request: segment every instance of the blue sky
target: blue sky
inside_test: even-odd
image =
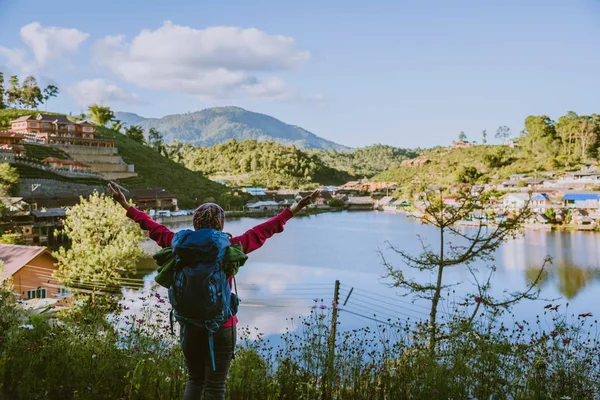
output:
[[[150,118],[222,105],[236,105],[298,125],[328,139],[351,146],[383,143],[403,147],[429,146],[450,143],[463,130],[471,140],[480,140],[483,128],[492,136],[499,125],[508,125],[516,135],[522,128],[525,117],[532,114],[545,114],[554,119],[572,109],[580,114],[600,113],[600,51],[600,0],[448,1],[309,1],[295,2],[267,1],[107,1],[101,2],[0,0],[0,69],[7,75],[32,73],[43,83],[57,83],[63,92],[48,105],[54,111],[79,113],[92,101],[104,102],[115,110],[130,111]]]

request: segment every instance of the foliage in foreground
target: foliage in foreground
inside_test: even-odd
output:
[[[139,226],[127,218],[122,208],[109,197],[95,191],[88,199],[80,198],[80,203],[68,210],[62,233],[69,237],[70,246],[67,250],[63,247],[53,253],[57,260],[58,270],[56,275],[61,283],[68,286],[81,285],[95,293],[108,289],[118,288],[122,277],[135,273],[135,263],[144,254],[140,245],[144,236]]]
[[[298,328],[284,333],[282,344],[275,346],[250,329],[244,331],[228,380],[227,399],[319,399],[323,398],[352,399],[490,399],[594,399],[600,395],[600,344],[596,336],[597,321],[591,322],[588,313],[568,319],[557,306],[547,307],[540,320],[531,323],[515,320],[514,325],[501,324],[493,313],[483,317],[472,327],[459,317],[441,326],[449,335],[432,358],[427,348],[427,330],[417,323],[391,323],[355,330],[342,330],[337,339],[334,376],[328,376],[328,340],[331,308],[316,301],[311,315],[297,321]],[[34,398],[57,399],[180,399],[185,381],[183,362],[176,336],[170,336],[167,314],[159,311],[166,301],[156,292],[140,297],[143,307],[139,312],[127,314],[132,303],[124,302],[107,317],[81,302],[54,318],[30,314],[14,306],[14,301],[7,290],[3,290],[0,305],[0,397],[18,400]]]

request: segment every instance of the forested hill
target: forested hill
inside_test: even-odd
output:
[[[321,150],[310,150],[307,154],[315,155],[326,165],[331,168],[346,172],[350,175],[361,178],[366,177],[371,177],[386,170],[395,168],[404,160],[418,157],[422,150],[418,149],[409,149],[399,148],[387,145],[377,144],[345,152],[338,152],[334,150],[327,151]]]
[[[166,116],[162,118],[144,118],[132,113],[116,112],[115,118],[129,125],[140,125],[146,132],[151,128],[157,129],[163,136],[164,140],[168,143],[175,140],[200,146],[212,146],[233,139],[240,141],[250,139],[260,141],[272,141],[286,145],[292,145],[304,149],[318,149],[343,151],[348,149],[347,147],[322,138],[300,127],[287,124],[270,116],[253,112],[237,107],[217,107],[191,113]]]
[[[346,172],[337,170],[326,165],[315,155],[309,155],[304,151],[292,146],[286,146],[273,142],[259,142],[255,140],[247,140],[241,141],[231,140],[227,142],[209,147],[199,147],[188,144],[175,143],[168,146],[168,153],[172,159],[181,163],[191,170],[201,172],[216,180],[243,186],[254,186],[304,188],[314,187],[320,185],[342,184],[353,177]]]

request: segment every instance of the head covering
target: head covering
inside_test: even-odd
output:
[[[205,203],[198,207],[195,211],[193,217],[193,225],[196,230],[203,228],[212,228],[218,230],[223,230],[224,223],[225,219],[225,215],[224,211],[221,207],[216,204],[212,203]]]

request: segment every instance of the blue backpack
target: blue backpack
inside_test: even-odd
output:
[[[223,268],[223,258],[230,243],[229,236],[221,231],[209,228],[194,230],[184,230],[176,233],[172,241],[172,247],[175,258],[174,278],[168,292],[170,302],[172,306],[172,315],[181,323],[190,325],[208,330],[209,346],[213,367],[215,369],[213,334],[226,322],[237,313],[239,302],[237,295],[231,291],[228,277]]]

